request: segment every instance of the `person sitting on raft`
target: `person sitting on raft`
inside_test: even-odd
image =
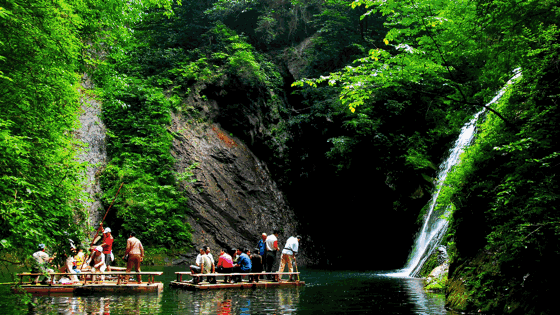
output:
[[[251,253],[248,249],[244,249],[243,251],[239,249],[237,249],[238,260],[236,264],[234,265],[233,272],[236,273],[250,273],[252,268],[252,264],[250,259],[247,253]],[[237,276],[233,277],[235,278],[233,282],[240,282],[242,281],[241,276]]]
[[[81,273],[82,269],[85,259],[83,249],[80,245],[77,249],[77,253],[74,257],[76,264],[73,268],[74,269],[78,272],[76,273]]]
[[[206,247],[202,247],[199,251],[201,253],[197,256],[196,263],[198,265],[190,265],[190,269],[192,274],[206,274],[215,272],[215,267],[211,259],[206,253]],[[202,277],[193,277],[193,283],[197,283],[202,280]],[[207,281],[211,283],[215,283],[215,280],[208,276]]]
[[[59,268],[58,272],[61,273],[66,273],[75,274],[78,272],[73,267],[75,260],[73,256],[68,254],[64,253],[64,264]],[[72,282],[77,282],[79,281],[76,275],[70,275],[70,278]],[[59,281],[62,281],[63,277],[60,277]],[[58,277],[55,277],[55,281],[56,279]]]
[[[205,247],[207,246],[203,246],[200,250],[199,248],[199,253],[196,258],[195,263],[195,265],[190,265],[189,267],[191,271],[192,274],[195,274],[200,273],[201,269],[200,268],[202,261],[202,255],[206,254],[205,253]]]
[[[48,265],[55,257],[50,257],[46,252],[46,246],[43,244],[39,244],[36,252],[32,256],[34,260],[34,264],[33,264],[31,272],[34,273],[40,273],[45,274],[54,272],[53,268],[52,270]],[[50,277],[48,274],[43,280],[40,284],[46,284],[50,281]],[[38,282],[42,276],[38,276],[34,281]]]
[[[189,266],[191,273],[192,274],[196,274],[201,273],[201,269],[200,266],[202,262],[202,255],[206,254],[205,253],[204,248],[200,248],[202,249],[199,249],[199,253],[196,258],[195,265],[191,265]]]
[[[202,248],[200,253],[205,253],[202,255],[201,272],[203,274],[215,273],[215,267],[212,257],[207,254],[206,249],[207,248]],[[216,280],[215,277],[213,277],[207,276],[207,281],[212,284],[216,284]]]
[[[222,249],[220,253],[220,255],[217,266],[217,272],[222,273],[228,274],[232,273],[233,265],[233,261],[231,255],[230,255]],[[224,283],[228,283],[230,279],[228,278],[230,277],[226,276],[224,278]]]
[[[103,253],[103,248],[100,246],[98,246],[94,248],[91,256],[87,263],[87,264],[91,266],[91,271],[94,273],[101,273],[101,274],[105,271],[106,267],[105,260],[105,256]],[[99,284],[99,281],[97,281],[97,276],[93,276],[95,277],[94,281]],[[104,276],[101,276],[101,281],[104,281]]]
[[[251,271],[252,269],[252,273],[262,273],[263,271],[262,257],[259,253],[259,248],[255,248],[254,252],[251,256],[250,253],[251,252],[247,252],[248,255],[250,255],[252,266]],[[258,282],[260,276],[256,275],[254,276],[250,276],[249,279],[252,282]]]

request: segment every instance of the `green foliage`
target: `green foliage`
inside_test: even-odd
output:
[[[456,208],[450,237],[455,240],[456,250],[453,260],[457,270],[452,277],[465,280],[468,308],[491,312],[510,313],[548,313],[552,310],[545,305],[548,298],[539,291],[558,280],[546,272],[560,257],[560,250],[556,241],[560,233],[558,212],[556,204],[559,197],[557,176],[558,154],[559,147],[557,139],[558,103],[557,98],[560,93],[558,87],[559,33],[555,24],[560,12],[550,7],[551,3],[529,1],[518,7],[509,4],[492,13],[493,18],[498,22],[487,31],[494,33],[501,29],[509,35],[501,41],[496,40],[496,46],[503,48],[513,42],[524,41],[518,48],[525,57],[516,64],[523,69],[523,77],[507,91],[498,103],[492,107],[507,121],[490,112],[479,127],[480,131],[475,143],[462,156],[463,163],[449,175],[439,202],[443,204],[453,203]],[[478,8],[486,10],[493,7],[495,2],[485,2]],[[538,23],[532,18],[533,14],[538,14],[540,18]]]
[[[16,295],[11,293],[11,287],[7,285],[0,285],[0,307],[4,310],[9,310],[9,314],[29,314],[29,304],[32,303],[32,295],[27,293],[18,294]]]
[[[266,79],[266,74],[264,73],[258,60],[258,56],[251,45],[246,42],[243,37],[239,36],[233,31],[227,28],[225,25],[218,23],[215,28],[210,31],[206,36],[214,38],[218,43],[218,47],[221,48],[217,56],[219,60],[223,60],[225,68],[225,72],[238,77],[244,83],[248,85],[255,85],[259,83],[263,83]]]
[[[274,19],[271,15],[266,15],[264,16],[259,16],[257,23],[257,27],[255,32],[262,42],[268,44],[275,40],[278,35],[277,33],[278,21]]]
[[[381,13],[385,19],[383,44],[369,50],[369,54],[341,70],[315,79],[303,79],[293,85],[299,87],[338,87],[340,100],[350,111],[343,125],[353,134],[338,135],[330,141],[335,145],[329,155],[348,165],[356,163],[360,145],[382,148],[370,162],[384,168],[388,186],[397,187],[398,173],[411,174],[402,165],[418,170],[426,170],[433,165],[433,145],[455,133],[467,116],[485,105],[512,75],[514,69],[521,68],[524,75],[522,82],[505,96],[499,104],[491,106],[475,145],[464,154],[463,161],[448,178],[437,205],[456,209],[452,218],[453,228],[447,239],[453,244],[453,260],[458,267],[452,289],[459,293],[450,297],[457,298],[458,304],[496,313],[511,312],[528,313],[548,312],[537,290],[548,286],[552,280],[541,270],[549,270],[560,255],[556,241],[558,237],[557,192],[558,138],[553,125],[557,124],[558,66],[558,33],[557,22],[560,12],[554,1],[456,1],[426,0],[405,2],[388,0],[373,1],[365,0],[351,3],[355,8],[366,8],[363,19]],[[340,21],[343,26],[345,16],[325,11],[331,22]],[[481,258],[475,270],[465,271],[479,253],[486,258]],[[419,117],[434,121],[427,130],[423,130],[424,123]]]
[[[362,18],[360,16],[366,12],[363,10],[353,10],[351,5],[354,1],[336,0],[325,1],[321,8],[320,12],[315,15],[311,23],[317,31],[312,40],[313,46],[308,51],[310,61],[307,72],[311,76],[318,76],[342,69],[354,60],[367,56],[367,51],[382,44],[382,38],[380,30],[383,28],[383,17],[379,14],[372,14]]]
[[[112,200],[120,183],[125,183],[121,193],[122,197],[112,206],[117,212],[117,218],[121,220],[123,229],[129,231],[133,230],[141,235],[146,245],[164,245],[170,248],[186,247],[190,240],[190,230],[185,218],[187,214],[186,197],[177,191],[176,175],[173,169],[174,159],[171,155],[172,135],[167,132],[167,127],[170,123],[170,111],[179,104],[177,97],[167,97],[160,88],[150,86],[141,78],[128,76],[119,70],[127,60],[119,60],[116,68],[106,67],[97,79],[101,86],[100,93],[104,99],[103,119],[109,131],[107,147],[111,159],[101,177],[101,184],[105,191],[104,198],[108,203]]]
[[[220,0],[213,3],[213,5],[205,11],[206,15],[212,20],[222,22],[230,28],[247,36],[250,43],[262,51],[280,50],[292,44],[297,43],[312,34],[313,29],[309,25],[322,2],[315,0],[283,1],[271,0],[257,0],[225,1]]]
[[[94,78],[98,87],[95,93],[103,99],[103,119],[107,127],[107,147],[110,159],[100,179],[104,194],[103,198],[107,205],[113,200],[120,183],[124,183],[120,196],[113,206],[112,226],[124,230],[121,236],[134,229],[142,239],[145,245],[163,246],[169,249],[183,248],[190,243],[190,230],[185,217],[188,213],[186,198],[177,190],[178,184],[177,174],[173,169],[174,159],[171,155],[172,135],[166,131],[171,119],[170,112],[179,106],[178,95],[169,95],[159,86],[168,86],[171,82],[167,76],[146,76],[146,72],[151,71],[150,65],[137,59],[139,53],[146,50],[152,38],[158,36],[152,30],[157,27],[158,19],[174,18],[177,7],[172,11],[173,1],[157,0],[132,5],[121,1],[114,1],[102,5],[98,3],[84,8],[84,12],[103,18],[88,25],[85,35],[94,36],[86,62],[94,67]],[[176,70],[175,74],[187,80],[199,79],[206,76],[204,59],[194,64],[188,64],[183,71]],[[169,50],[164,57],[171,60],[177,51]],[[105,58],[101,62],[98,51],[103,51]],[[103,29],[101,37],[96,33],[99,28]]]
[[[32,3],[22,3],[15,1],[6,1],[0,10],[0,103],[0,226],[0,253],[13,252],[19,248],[24,250],[18,259],[22,259],[34,251],[39,243],[54,244],[64,237],[64,232],[81,237],[81,228],[87,216],[80,201],[84,199],[82,173],[86,166],[76,158],[83,152],[83,144],[76,140],[73,133],[78,126],[79,96],[76,86],[79,81],[80,54],[82,47],[79,37],[79,28],[84,20],[74,12],[74,1],[36,1]]]
[[[193,172],[191,171],[194,169],[198,167],[200,163],[196,162],[197,163],[194,163],[188,167],[187,167],[183,173],[178,174],[177,179],[179,181],[185,181],[189,183],[193,183],[197,181]]]
[[[172,135],[166,130],[171,121],[170,111],[181,109],[180,98],[189,93],[199,93],[194,84],[223,84],[223,79],[240,82],[249,87],[278,84],[281,80],[270,64],[241,36],[220,23],[198,36],[204,46],[188,51],[180,47],[168,47],[177,43],[174,38],[158,45],[152,45],[161,35],[156,33],[165,23],[159,15],[159,11],[155,11],[137,24],[135,32],[127,35],[127,41],[120,41],[120,47],[109,52],[107,62],[97,66],[95,77],[98,87],[97,94],[104,99],[103,118],[108,130],[108,150],[111,160],[102,175],[101,182],[105,192],[104,198],[108,204],[112,199],[120,182],[125,182],[121,196],[113,206],[116,211],[116,218],[124,230],[134,230],[140,233],[147,245],[164,246],[170,249],[182,248],[190,243],[190,230],[185,217],[188,213],[185,196],[177,190],[180,181],[192,182],[190,170],[178,175],[173,169],[174,159],[171,155]],[[179,7],[176,11],[179,19],[185,12]],[[168,23],[175,25],[175,17],[171,17]],[[200,95],[205,100],[207,95]]]
[[[87,165],[79,160],[80,154],[87,154],[87,147],[75,138],[75,130],[79,128],[80,102],[79,82],[85,68],[99,63],[99,58],[86,49],[86,43],[96,44],[96,39],[103,38],[105,45],[111,45],[121,38],[128,23],[138,18],[143,6],[162,6],[169,9],[172,1],[146,1],[142,4],[119,0],[109,1],[70,0],[52,1],[20,1],[6,0],[0,7],[0,110],[0,229],[0,255],[11,259],[1,259],[3,265],[25,265],[39,243],[43,243],[54,252],[58,253],[58,263],[69,250],[68,239],[79,242],[83,239],[87,216],[83,203],[86,199],[83,174]],[[13,303],[9,308],[14,311],[27,304],[30,300],[10,297]]]
[[[331,72],[341,66],[330,66],[330,75],[312,79],[302,79],[292,85],[298,87],[327,85],[338,89],[338,102],[347,108],[343,120],[344,131],[330,140],[333,146],[327,155],[332,159],[340,162],[338,169],[349,168],[353,162],[355,168],[357,152],[376,152],[368,161],[381,173],[379,180],[386,183],[403,197],[413,199],[426,195],[422,191],[430,191],[437,164],[446,148],[442,144],[452,139],[473,108],[457,108],[461,102],[454,98],[460,94],[452,88],[447,77],[452,77],[444,66],[438,64],[442,59],[428,42],[419,48],[408,41],[415,41],[413,34],[424,34],[415,28],[411,20],[401,21],[402,16],[413,16],[414,5],[387,1],[376,11],[359,7],[353,14],[362,23],[369,21],[371,31],[354,35],[354,44],[360,34],[364,45],[350,44],[357,49],[351,54],[356,60],[353,65],[348,65],[338,72]],[[341,43],[334,43],[329,34],[340,35],[350,23],[351,15],[343,14],[342,7],[357,6],[361,2],[330,1],[327,9],[322,14],[324,32],[314,41],[317,52],[323,52],[320,48],[340,50]],[[402,43],[387,46],[382,40],[384,31],[381,24],[384,20],[386,25],[410,26],[410,37],[403,37]],[[401,14],[388,15],[387,5],[396,7],[407,12]],[[391,35],[391,41],[399,39],[398,35]],[[432,2],[426,1],[422,6],[428,6]],[[397,208],[401,208],[401,202],[396,202]],[[352,36],[346,35],[338,38],[348,38]],[[321,64],[326,60],[317,58]],[[372,48],[382,46],[388,49]]]
[[[129,58],[135,62],[137,69],[127,69],[127,71],[146,78],[156,85],[172,89],[178,92],[189,92],[193,84],[197,83],[216,84],[230,77],[240,80],[243,84],[253,87],[261,85],[276,85],[282,83],[278,73],[273,70],[273,66],[247,42],[245,37],[241,36],[221,23],[217,24],[199,36],[198,40],[201,40],[201,47],[188,51],[180,48],[164,47],[157,49],[146,47],[140,47],[135,51],[131,51]]]

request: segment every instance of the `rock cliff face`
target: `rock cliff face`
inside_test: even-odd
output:
[[[293,210],[288,204],[285,197],[272,179],[266,164],[255,155],[243,141],[225,131],[218,121],[226,120],[231,106],[228,101],[215,97],[219,100],[209,100],[199,97],[200,93],[193,93],[186,101],[193,106],[196,118],[178,113],[172,115],[172,123],[168,129],[174,136],[172,153],[176,159],[175,169],[180,175],[188,167],[197,163],[197,167],[193,171],[196,183],[181,182],[181,190],[189,199],[189,208],[192,212],[186,219],[192,227],[192,239],[194,248],[174,261],[177,264],[192,264],[200,246],[209,245],[216,258],[220,248],[255,248],[263,232],[269,234],[276,229],[280,230],[279,244],[281,248],[288,237],[297,234],[298,226]],[[103,194],[97,178],[107,164],[108,159],[105,139],[106,129],[101,118],[102,104],[84,94],[80,129],[76,131],[76,137],[88,145],[81,158],[90,164],[85,175],[84,188],[90,199],[84,201],[90,216],[89,224],[96,227],[105,212],[99,196]],[[248,121],[237,123],[245,127],[236,130],[251,140],[261,137],[260,133],[266,131],[261,118],[251,122],[251,117],[270,115],[259,112],[267,105],[248,101],[249,107],[237,106],[237,118],[246,115]],[[82,88],[90,89],[94,86],[85,76]],[[305,255],[301,255],[297,262],[305,263]]]
[[[101,118],[102,105],[99,101],[83,93],[81,110],[83,111],[80,117],[81,127],[76,132],[76,137],[82,141],[87,146],[80,158],[82,161],[86,161],[90,164],[86,170],[84,188],[90,200],[83,200],[90,217],[89,222],[90,226],[97,226],[102,219],[104,214],[103,207],[100,197],[102,193],[99,181],[97,180],[98,176],[106,166],[107,160],[106,141],[105,143],[106,133],[106,129]],[[84,76],[81,86],[85,89],[93,89],[93,84],[86,74]]]
[[[176,159],[176,171],[181,174],[189,166],[197,162],[197,167],[193,171],[197,181],[193,183],[184,183],[182,187],[189,199],[189,207],[193,213],[187,218],[193,230],[193,245],[198,248],[204,245],[210,246],[215,257],[220,248],[255,248],[262,232],[269,234],[275,229],[280,230],[279,245],[282,246],[289,236],[296,234],[297,224],[294,213],[287,203],[284,196],[272,179],[265,163],[255,156],[242,141],[227,133],[216,123],[193,123],[177,113],[170,128],[175,138],[173,148]],[[191,253],[187,253],[174,263],[193,263],[197,252],[194,248]]]

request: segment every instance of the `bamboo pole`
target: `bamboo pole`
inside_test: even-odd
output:
[[[108,214],[108,213],[116,199],[124,183],[125,182],[122,182],[112,202],[108,208],[101,222],[100,223],[100,228],[97,229],[95,235],[92,240],[92,243],[89,245],[91,246],[97,237],[100,229],[101,228],[103,227],[103,222]],[[82,264],[80,270],[83,270],[83,268],[85,264],[90,257],[91,256],[89,253],[88,255]]]
[[[297,262],[295,255],[293,257],[296,269],[297,274],[298,282],[300,281],[300,277],[298,269]]]

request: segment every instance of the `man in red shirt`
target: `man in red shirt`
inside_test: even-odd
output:
[[[107,227],[103,232],[103,241],[101,245],[103,248],[103,253],[105,256],[105,263],[107,267],[107,271],[111,271],[110,267],[110,263],[112,262],[111,256],[112,258],[111,252],[112,254],[112,247],[114,239],[111,234],[111,229]]]

